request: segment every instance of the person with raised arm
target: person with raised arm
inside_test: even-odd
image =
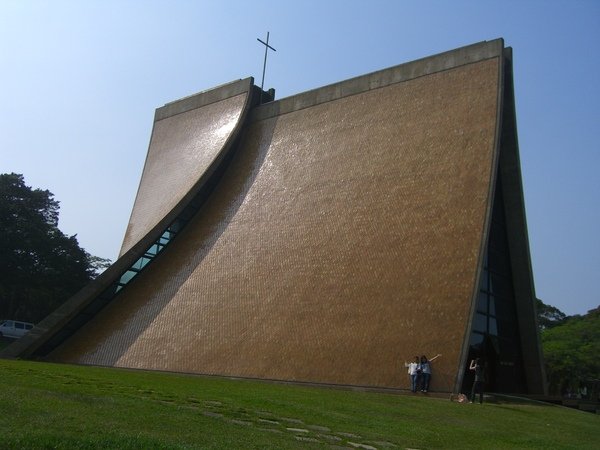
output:
[[[431,378],[431,363],[435,360],[441,356],[441,354],[437,354],[436,356],[428,360],[426,356],[422,355],[420,360],[421,370],[421,392],[426,393],[428,392]]]
[[[474,402],[476,393],[479,392],[479,401],[481,405],[483,402],[483,393],[484,371],[484,366],[480,358],[478,358],[471,361],[469,369],[475,371],[475,377],[471,392],[470,404]]]

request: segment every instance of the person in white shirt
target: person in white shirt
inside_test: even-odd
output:
[[[404,364],[407,369],[408,367],[408,374],[410,379],[411,385],[411,390],[414,394],[416,392],[419,381],[419,376],[421,372],[420,360],[419,356],[415,356],[415,361],[410,363],[405,362]]]

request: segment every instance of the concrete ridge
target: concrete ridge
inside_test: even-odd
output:
[[[254,83],[253,76],[248,78],[236,80],[177,100],[172,102],[168,102],[163,106],[156,109],[154,122],[198,108],[250,91]]]
[[[281,115],[352,95],[383,87],[454,68],[488,59],[503,56],[504,41],[501,37],[491,41],[485,41],[423,58],[342,81],[304,92],[256,107],[251,112],[248,119],[249,123]]]

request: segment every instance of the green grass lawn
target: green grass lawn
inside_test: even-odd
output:
[[[228,449],[352,448],[402,449],[451,448],[472,449],[515,448],[600,448],[600,416],[559,407],[509,403],[499,404],[460,404],[444,399],[341,390],[219,378],[6,360],[0,360],[0,447],[4,449],[68,448],[153,449],[217,448]]]

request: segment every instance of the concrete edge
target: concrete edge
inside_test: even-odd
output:
[[[252,111],[248,120],[249,123],[270,118],[317,105],[323,103],[395,84],[439,72],[503,55],[504,43],[503,39],[499,38],[491,41],[485,41],[395,66],[308,91],[259,106]]]
[[[179,114],[211,104],[250,91],[253,81],[252,77],[238,80],[209,89],[172,102],[167,103],[163,106],[156,109],[154,122]]]
[[[498,82],[496,116],[496,121],[494,133],[493,149],[493,153],[490,170],[490,182],[487,195],[485,216],[481,233],[482,238],[480,245],[473,285],[469,315],[465,327],[465,331],[459,359],[459,366],[454,388],[456,392],[460,392],[462,387],[465,373],[467,369],[471,335],[473,330],[473,322],[477,307],[481,280],[481,276],[484,270],[484,259],[490,235],[491,224],[493,212],[493,207],[499,168],[500,154],[502,150],[501,145],[501,139],[503,123],[503,119],[505,86],[505,68],[504,47],[503,47],[498,68]]]
[[[515,104],[512,49],[506,48],[505,53],[508,69],[506,73],[506,82],[509,86],[505,98],[505,118],[502,130],[502,145],[503,149],[499,163],[502,180],[510,263],[513,270],[513,281],[522,356],[528,394],[547,394],[546,378],[541,341],[537,322],[535,302],[536,298],[528,230],[522,177]]]

